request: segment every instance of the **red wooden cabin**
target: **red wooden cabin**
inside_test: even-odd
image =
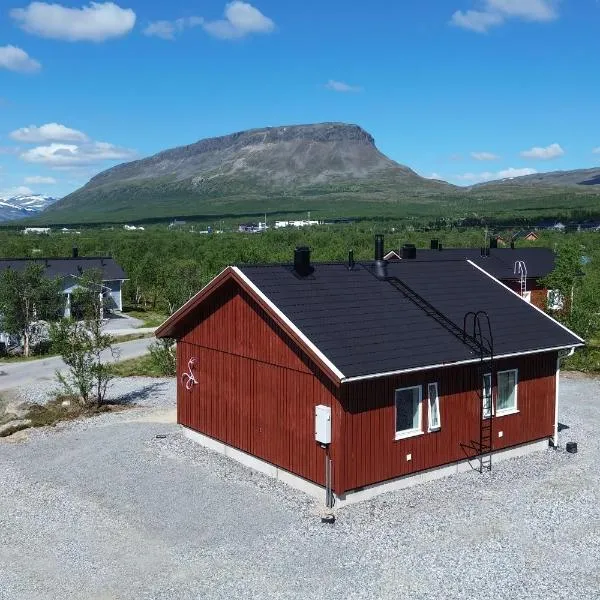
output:
[[[178,421],[198,441],[312,493],[321,494],[327,485],[329,500],[354,501],[390,489],[464,469],[491,467],[490,456],[521,454],[547,445],[557,432],[559,356],[584,343],[581,339],[469,261],[385,262],[380,241],[374,263],[310,264],[309,249],[297,249],[294,265],[228,267],[159,328],[156,336],[177,338],[178,385],[177,394]]]

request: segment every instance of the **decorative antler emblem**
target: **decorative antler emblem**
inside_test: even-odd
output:
[[[190,391],[198,382],[193,372],[198,362],[196,358],[191,358],[188,363],[188,371],[183,373],[181,377],[181,380],[187,390]]]

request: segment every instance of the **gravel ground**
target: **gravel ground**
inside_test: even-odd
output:
[[[174,407],[174,382],[140,379],[116,384],[120,395],[143,390],[134,400],[139,408],[31,433],[24,443],[0,442],[0,599],[79,598],[169,599],[174,598],[361,598],[478,599],[492,594],[503,599],[600,599],[600,402],[600,380],[568,377],[561,382],[561,442],[578,441],[578,455],[552,450],[498,464],[491,474],[468,473],[386,495],[365,503],[337,510],[336,525],[322,525],[317,517],[318,506],[304,495],[191,443],[158,409]]]

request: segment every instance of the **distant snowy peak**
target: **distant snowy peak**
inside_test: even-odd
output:
[[[59,199],[39,194],[33,194],[31,195],[19,195],[8,198],[4,198],[0,197],[0,221],[4,221],[23,218],[28,216],[32,216],[44,210]]]

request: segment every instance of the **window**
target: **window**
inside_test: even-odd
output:
[[[507,371],[498,372],[497,414],[500,415],[517,411],[517,370],[509,370]]]
[[[488,418],[491,416],[492,406],[492,378],[490,373],[488,373],[483,375],[482,398],[483,410],[483,414],[484,418]]]
[[[439,404],[438,385],[437,382],[428,384],[428,430],[431,431],[439,430],[441,426],[440,411]]]
[[[559,290],[548,290],[547,295],[547,305],[549,310],[562,310],[564,307],[564,298]]]
[[[397,389],[395,395],[396,427],[396,439],[408,437],[422,433],[422,393],[421,386]]]

